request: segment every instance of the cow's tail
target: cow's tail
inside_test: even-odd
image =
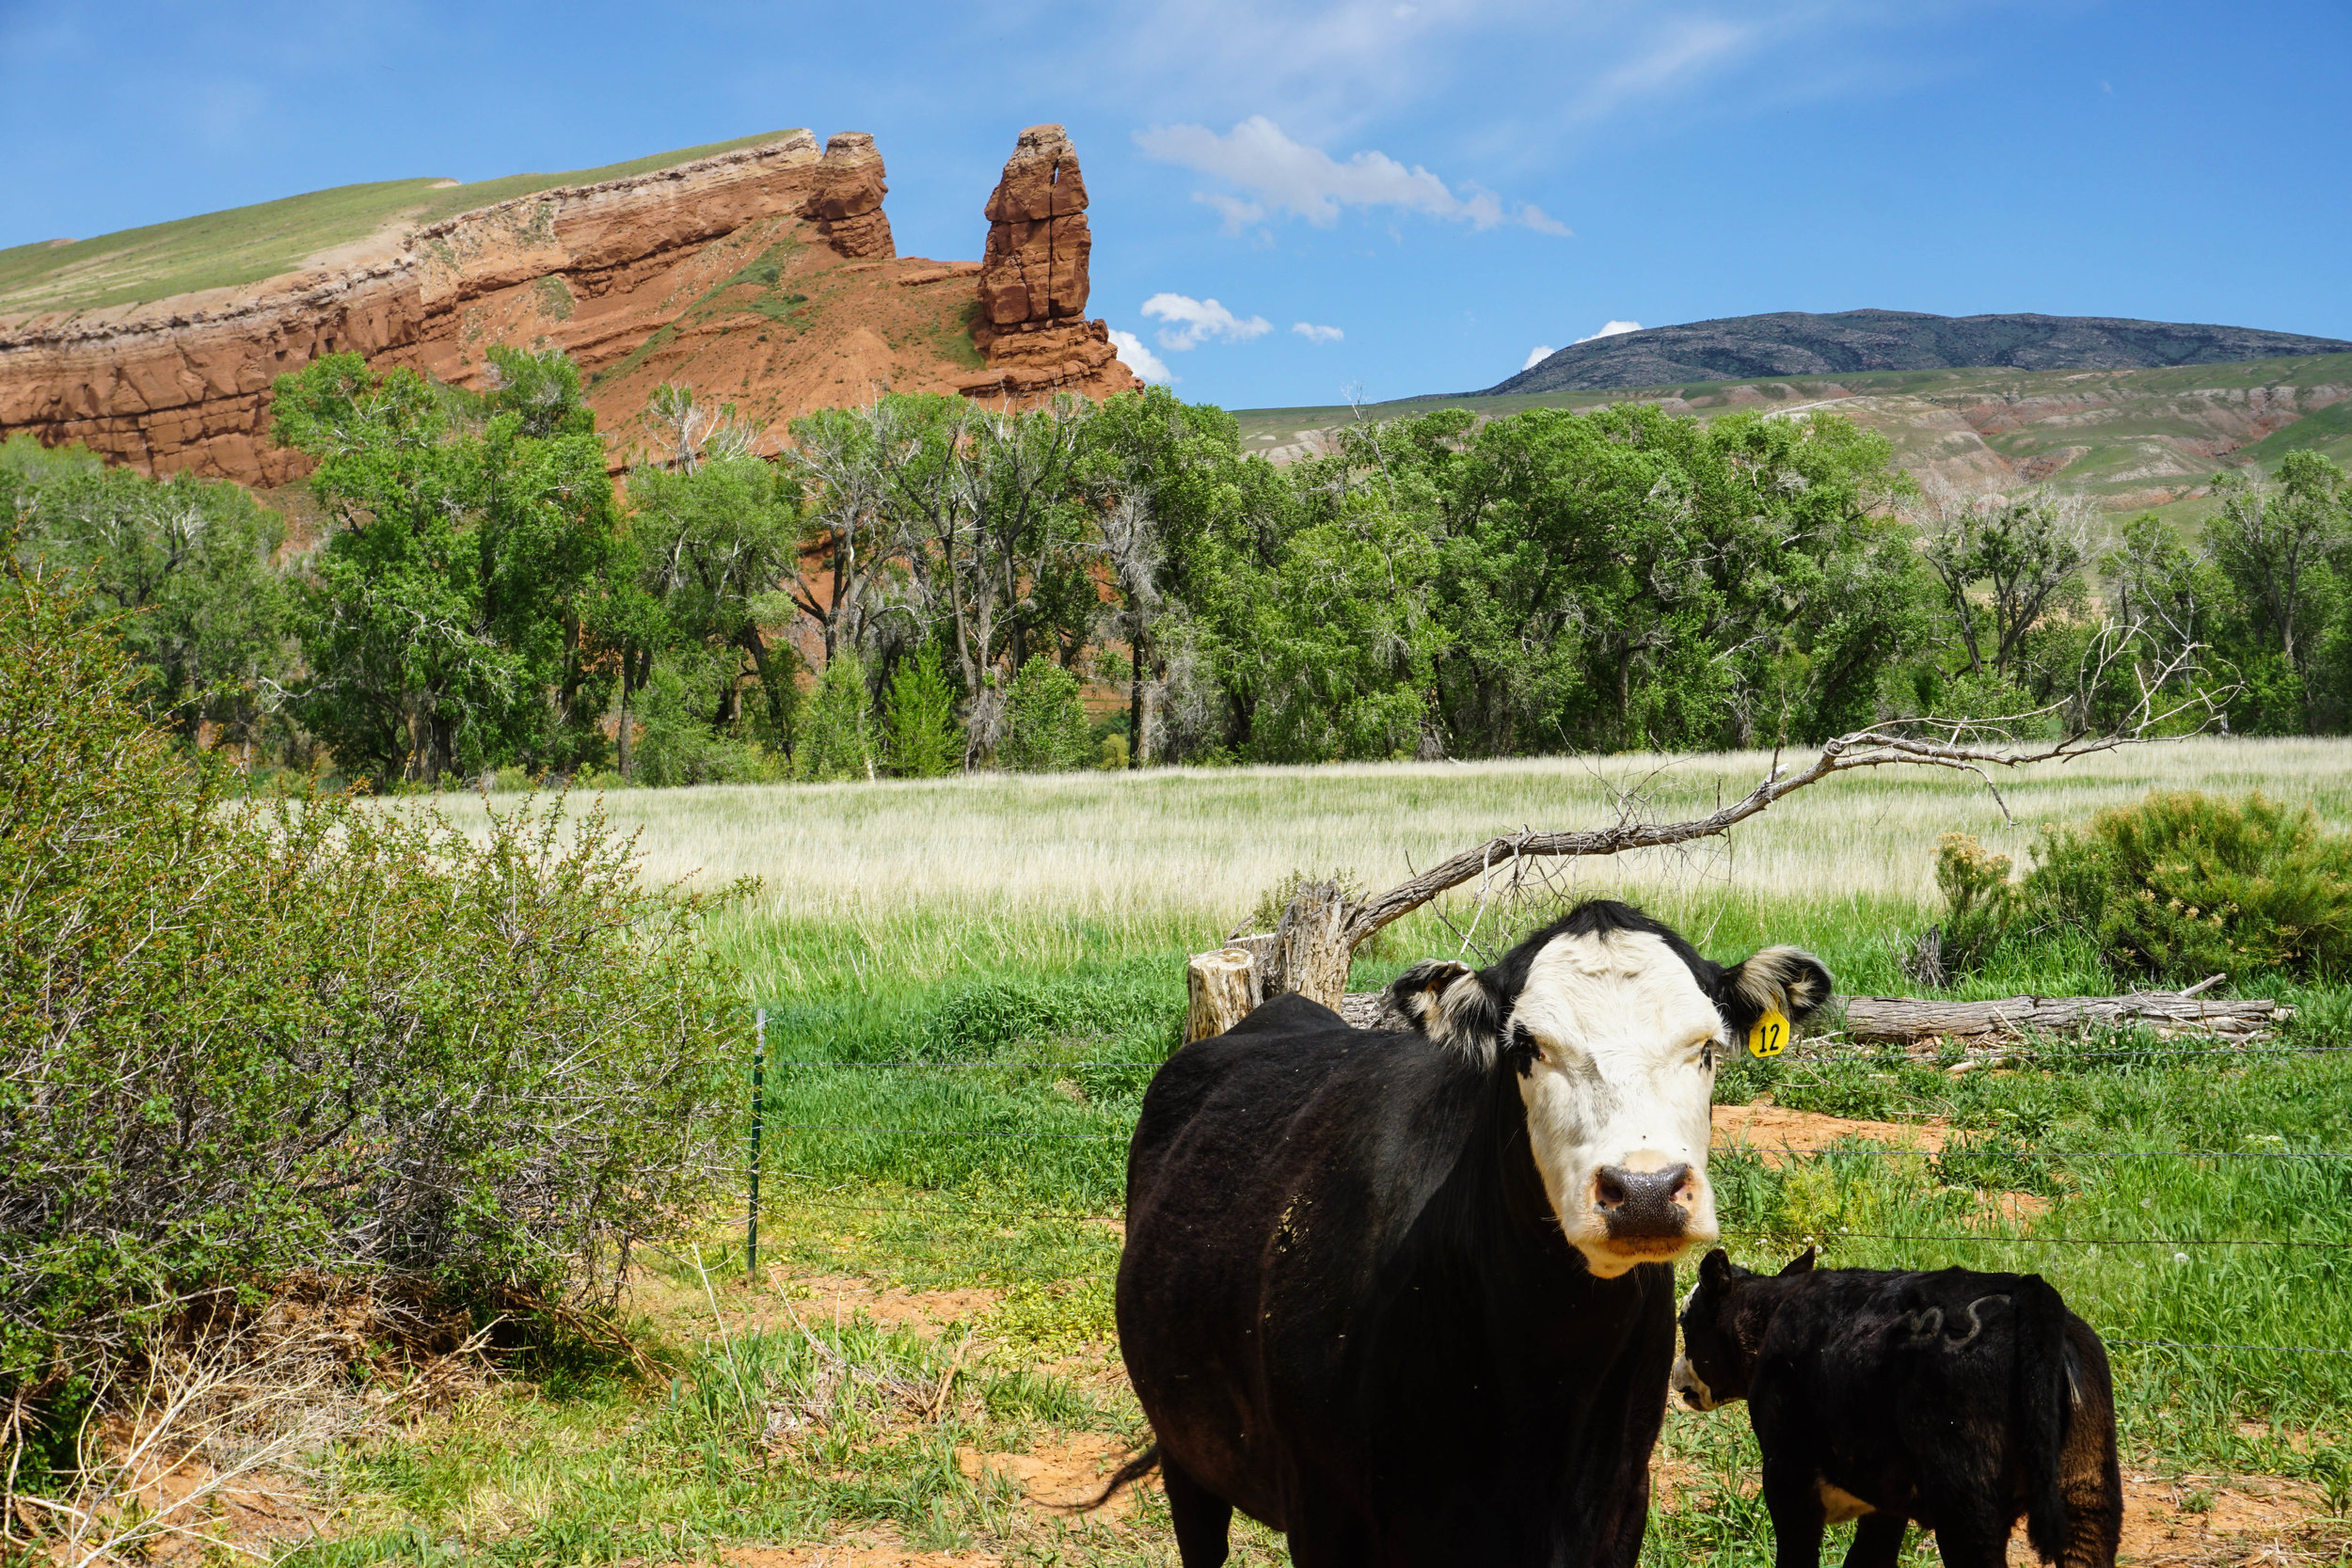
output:
[[[1158,1444],[1154,1442],[1126,1463],[1110,1477],[1103,1491],[1089,1502],[1082,1505],[1081,1512],[1091,1513],[1104,1507],[1120,1490],[1144,1479],[1160,1466],[1161,1455]]]
[[[2012,1294],[2014,1335],[2013,1426],[2026,1489],[2026,1530],[2029,1543],[2042,1560],[2053,1563],[2060,1560],[2068,1536],[2068,1513],[2063,1473],[2070,1404],[2066,1347],[2067,1308],[2056,1290],[2039,1275],[2025,1275]]]

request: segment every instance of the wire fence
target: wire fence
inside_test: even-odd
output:
[[[2352,1149],[2062,1149],[1892,1147],[1877,1143],[1805,1148],[1736,1143],[1714,1153],[1754,1153],[1786,1161],[1851,1158],[2049,1161],[2246,1160],[2320,1162],[2352,1160]],[[1864,1241],[1978,1247],[2161,1248],[2185,1259],[2189,1249],[2288,1249],[2321,1253],[2352,1252],[2352,1241],[2274,1237],[2071,1236],[1967,1232],[1839,1230],[1803,1238],[1808,1242]],[[983,1071],[1157,1071],[1158,1061],[1117,1059],[899,1057],[896,1058],[782,1058],[755,1065],[779,1069],[955,1073]],[[2178,1058],[2318,1056],[2352,1053],[2352,1045],[2236,1046],[2083,1051],[2022,1043],[1946,1053],[1955,1060],[1996,1055],[2004,1064]],[[1024,1129],[788,1121],[765,1124],[772,1135],[821,1134],[1059,1143],[1125,1143],[1131,1131],[1051,1132]],[[2331,1356],[2352,1356],[2352,1348],[2122,1338],[2105,1338],[2106,1344],[2140,1350]],[[966,1219],[970,1211],[945,1205],[877,1204],[796,1192],[787,1200],[798,1207],[921,1219]],[[1850,1044],[1836,1050],[1817,1049],[1782,1057],[1782,1067],[1920,1063],[1901,1047]],[[991,1214],[1001,1221],[1101,1227],[1107,1243],[1115,1223],[1104,1216],[1065,1210],[996,1208]],[[1115,1277],[1106,1270],[1022,1271],[991,1269],[995,1277],[1094,1286]],[[1788,1237],[1743,1232],[1745,1239],[1785,1245]],[[756,1236],[756,1200],[744,1228]],[[755,1089],[755,1117],[765,1105]]]

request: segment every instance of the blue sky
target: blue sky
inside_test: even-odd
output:
[[[1776,309],[2026,310],[2214,322],[2352,338],[2352,180],[2345,154],[2352,5],[1767,0],[1711,5],[1435,0],[1326,4],[1200,0],[1181,4],[513,5],[340,0],[219,5],[0,0],[0,143],[10,150],[0,245],[109,230],[351,182],[582,167],[787,125],[873,132],[891,170],[889,208],[902,254],[977,258],[983,200],[1021,126],[1050,119],[1069,125],[1094,200],[1094,312],[1150,351],[1184,395],[1240,408],[1478,388],[1613,321],[1658,325]]]

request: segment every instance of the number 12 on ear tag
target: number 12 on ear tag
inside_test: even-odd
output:
[[[1788,1019],[1777,1010],[1766,1010],[1748,1033],[1748,1048],[1751,1054],[1758,1058],[1775,1057],[1783,1053],[1788,1042],[1790,1028]]]

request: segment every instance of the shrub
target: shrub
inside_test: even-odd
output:
[[[887,687],[883,722],[885,758],[893,772],[901,777],[937,777],[954,771],[962,760],[963,737],[955,718],[954,695],[944,675],[938,646],[928,643],[915,657],[901,660]]]
[[[2189,982],[2217,973],[2237,975],[2265,970],[2334,976],[2352,971],[2352,837],[2324,832],[2312,807],[2289,808],[2256,793],[2234,802],[2196,792],[2158,793],[2135,805],[2102,812],[2081,830],[2046,829],[2024,893],[2042,918],[2097,930],[2103,953],[2117,969]]]
[[[796,736],[794,775],[803,781],[869,780],[873,777],[873,752],[865,672],[861,660],[845,650],[828,662],[816,690],[803,711]]]
[[[1939,839],[1935,880],[1947,902],[1947,914],[1938,933],[1940,962],[1948,974],[1975,970],[2008,929],[2018,908],[2018,886],[2010,880],[2011,858],[1986,850],[1973,835],[1947,832]]]
[[[630,845],[610,837],[601,819],[523,805],[469,834],[429,810],[326,800],[238,802],[225,770],[170,746],[136,711],[138,670],[106,631],[32,582],[0,577],[0,1393],[62,1388],[101,1370],[135,1338],[139,1321],[192,1291],[277,1278],[297,1268],[400,1271],[475,1297],[516,1291],[582,1301],[614,1284],[635,1241],[675,1234],[707,1200],[710,1139],[728,1130],[737,1015],[731,974],[696,939],[712,900],[642,887]]]
[[[1033,772],[1064,771],[1087,768],[1095,760],[1089,723],[1075,676],[1044,655],[1032,656],[1018,673],[1008,695],[1005,735],[997,750],[997,763],[1009,770]]]

